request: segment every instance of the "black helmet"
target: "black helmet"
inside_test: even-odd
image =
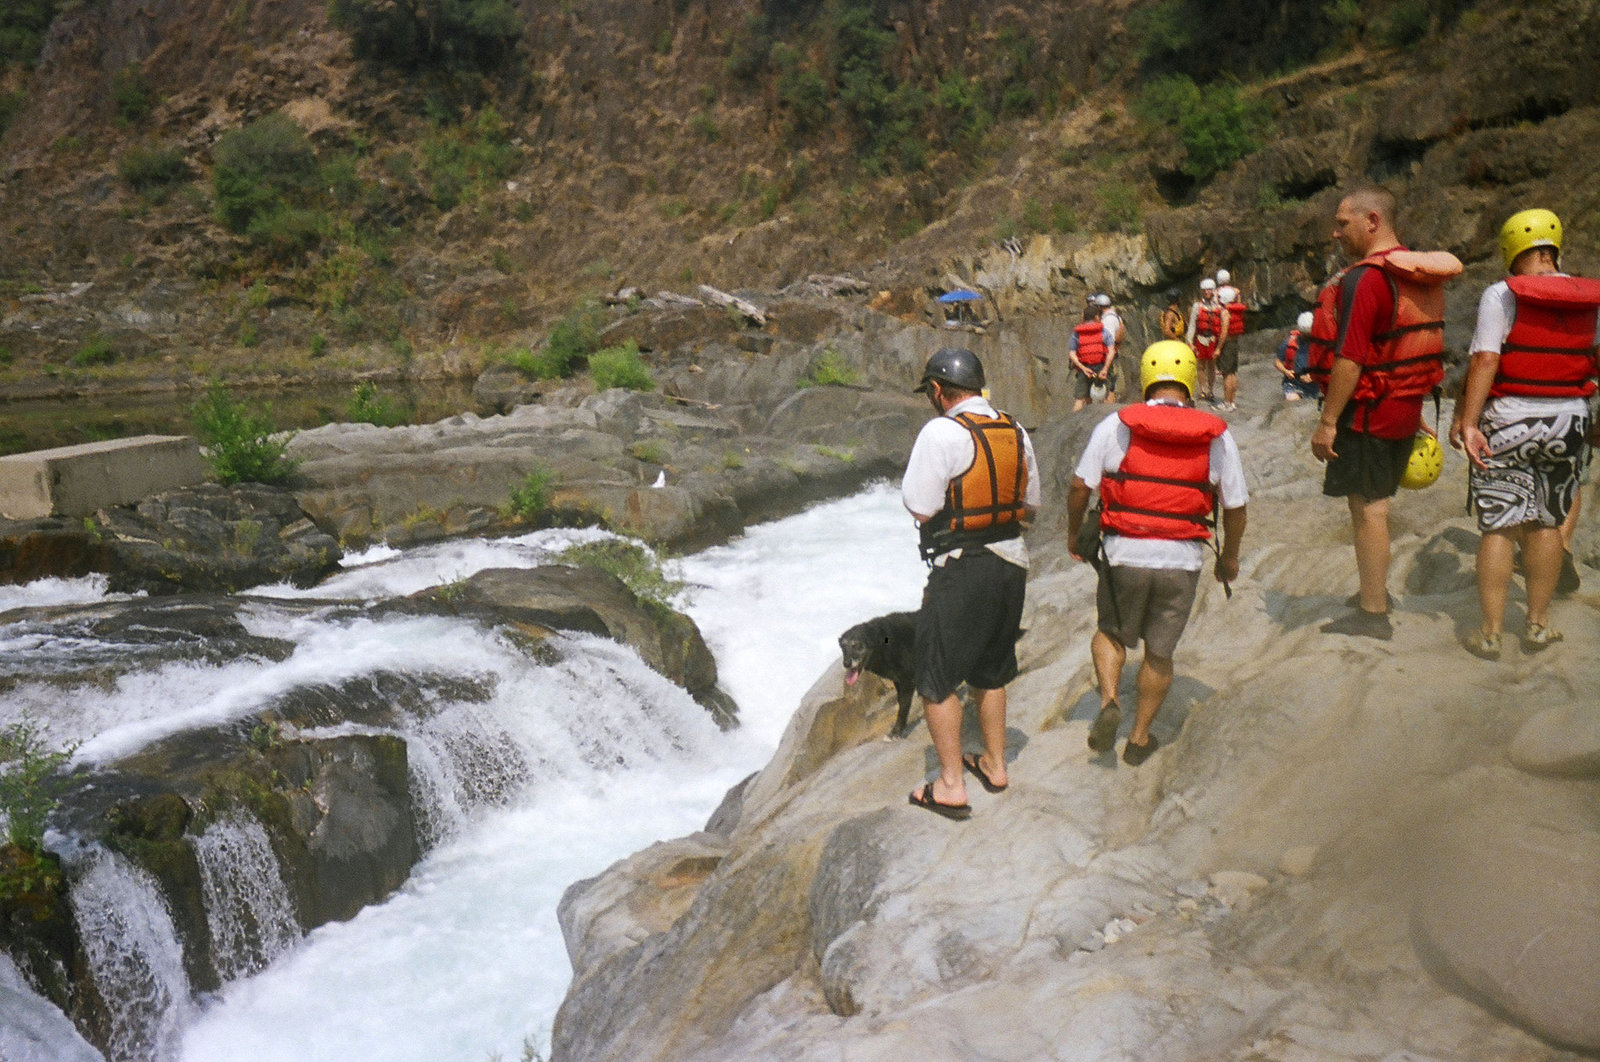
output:
[[[1180,290],[1175,287],[1168,289],[1165,294],[1168,301],[1175,302],[1179,300],[1180,296]]]
[[[914,394],[927,391],[930,380],[938,380],[964,390],[980,392],[986,383],[982,363],[976,354],[964,348],[946,347],[938,350],[928,360],[918,387],[914,389]]]

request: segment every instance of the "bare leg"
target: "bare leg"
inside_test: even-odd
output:
[[[1224,403],[1232,404],[1235,400],[1238,384],[1238,378],[1237,374],[1228,374],[1224,376]]]
[[[1476,570],[1483,633],[1493,635],[1503,632],[1505,606],[1513,569],[1514,544],[1519,535],[1506,531],[1490,531],[1482,534],[1477,555]]]
[[[963,708],[958,695],[953,694],[938,703],[925,703],[925,719],[940,765],[940,776],[933,784],[933,797],[937,802],[958,805],[967,803],[961,758],[961,729]]]
[[[1161,707],[1173,681],[1173,660],[1152,655],[1147,650],[1137,676],[1138,700],[1136,719],[1127,739],[1136,745],[1146,745],[1149,740],[1149,729]]]
[[[979,719],[985,747],[978,763],[996,787],[1008,785],[1008,776],[1005,755],[1007,700],[1006,692],[1003,687],[998,689],[973,689],[974,694],[978,699]]]
[[[1099,685],[1102,708],[1116,700],[1121,672],[1126,659],[1126,648],[1119,642],[1100,630],[1096,630],[1091,643],[1091,653]]]
[[[1526,526],[1523,538],[1523,560],[1528,609],[1527,618],[1530,624],[1547,625],[1549,607],[1561,568],[1563,551],[1559,527],[1544,527]]]
[[[1566,519],[1560,527],[1560,532],[1563,548],[1567,552],[1572,552],[1572,543],[1581,513],[1583,489],[1581,485],[1575,490],[1570,511]]]
[[[1391,546],[1388,521],[1390,505],[1389,498],[1370,500],[1358,495],[1350,495],[1347,500],[1351,517],[1360,589],[1360,606],[1363,611],[1380,614],[1388,612],[1387,578],[1391,555]]]

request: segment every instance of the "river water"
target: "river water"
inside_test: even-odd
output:
[[[166,665],[99,690],[20,691],[37,717],[51,718],[53,739],[82,741],[79,759],[110,760],[177,728],[244,715],[288,687],[371,669],[494,676],[494,694],[483,704],[445,706],[404,733],[434,845],[400,891],[347,922],[322,926],[302,939],[264,857],[264,836],[249,818],[216,824],[196,844],[216,905],[249,912],[242,934],[224,911],[214,915],[213,936],[239,942],[221,955],[234,979],[212,997],[196,999],[174,977],[160,910],[130,873],[98,861],[84,872],[121,883],[122,893],[96,901],[151,938],[109,942],[108,971],[143,965],[133,991],[167,1001],[131,1026],[113,1055],[191,1062],[381,1059],[387,1062],[483,1062],[547,1050],[550,1027],[571,975],[554,910],[566,886],[655,841],[699,830],[730,787],[768,761],[803,693],[837,658],[836,635],[864,617],[915,607],[924,577],[911,524],[891,486],[881,486],[748,531],[734,542],[678,561],[689,588],[680,606],[695,619],[717,658],[722,685],[740,705],[742,727],[720,733],[703,710],[621,647],[593,638],[570,638],[558,665],[536,664],[464,622],[435,618],[350,619],[277,607],[287,597],[377,600],[458,579],[487,567],[534,566],[585,532],[544,532],[515,539],[454,541],[402,553],[382,547],[348,559],[344,570],[308,594],[281,586],[252,595],[247,625],[297,646],[288,660]],[[26,605],[105,599],[103,584],[85,580],[0,590],[0,611]],[[461,735],[488,731],[512,749],[510,766],[463,761]],[[33,637],[29,652],[62,651]]]

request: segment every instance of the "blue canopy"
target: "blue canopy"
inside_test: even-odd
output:
[[[946,304],[962,302],[981,301],[982,296],[974,291],[962,289],[939,296],[937,302]]]

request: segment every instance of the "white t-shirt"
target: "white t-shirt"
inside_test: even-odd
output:
[[[1218,302],[1225,306],[1233,303],[1237,301],[1239,296],[1239,289],[1230,285],[1224,285],[1217,288]]]
[[[1115,347],[1122,327],[1122,322],[1119,315],[1112,309],[1108,308],[1102,312],[1100,319],[1103,327],[1103,341],[1108,351]]]
[[[1500,353],[1514,321],[1516,304],[1515,296],[1504,279],[1487,287],[1480,299],[1477,321],[1470,349],[1472,353],[1483,352]],[[1512,420],[1565,413],[1582,414],[1587,410],[1587,399],[1575,396],[1545,397],[1506,395],[1490,398],[1485,408],[1492,411],[1497,420]],[[1600,330],[1600,311],[1597,311],[1597,330]]]
[[[1207,546],[1203,540],[1178,540],[1138,538],[1108,533],[1104,539],[1106,556],[1111,564],[1118,566],[1199,571],[1203,566]],[[1074,474],[1093,490],[1098,490],[1104,473],[1119,469],[1131,443],[1131,430],[1113,413],[1096,426]],[[1211,441],[1209,460],[1209,480],[1219,487],[1223,509],[1234,509],[1248,504],[1248,490],[1238,449],[1230,431]]]
[[[905,508],[913,514],[932,515],[942,509],[949,482],[969,469],[975,458],[975,447],[970,431],[952,418],[959,413],[970,413],[993,418],[997,410],[981,396],[974,396],[955,405],[943,416],[933,418],[920,430],[912,449],[902,483],[902,497]],[[1024,429],[1022,433],[1027,482],[1023,501],[1031,509],[1037,509],[1041,501],[1040,481],[1034,448]],[[1026,568],[1029,560],[1021,536],[990,544],[986,547],[1010,562]],[[958,549],[949,556],[960,556]]]

